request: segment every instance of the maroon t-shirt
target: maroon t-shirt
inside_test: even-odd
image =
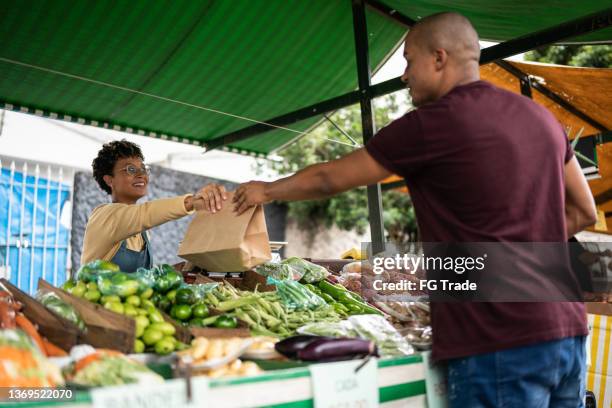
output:
[[[483,81],[478,81],[455,88],[439,100],[410,112],[379,131],[365,147],[370,155],[387,169],[405,178],[413,201],[423,242],[565,242],[567,238],[564,208],[564,165],[574,156],[570,144],[560,124],[550,112],[526,97],[503,90]],[[433,355],[434,359],[447,359],[500,350],[554,339],[587,334],[586,312],[583,303],[432,303]]]

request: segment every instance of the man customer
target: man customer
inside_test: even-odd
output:
[[[563,129],[550,112],[526,97],[503,90],[479,79],[479,45],[477,33],[465,17],[454,13],[440,13],[420,20],[406,36],[404,51],[407,66],[402,77],[417,108],[380,130],[363,148],[337,160],[308,167],[289,177],[270,183],[253,181],[239,186],[234,198],[235,209],[239,214],[251,206],[277,200],[302,200],[328,197],[356,187],[377,183],[392,174],[404,176],[409,188],[423,240],[427,242],[562,242],[595,222],[596,212],[593,198]],[[448,396],[451,407],[519,406],[532,407],[581,407],[584,394],[586,315],[583,303],[465,303],[432,303],[433,358],[446,361],[448,368]]]

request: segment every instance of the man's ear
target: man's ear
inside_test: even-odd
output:
[[[446,50],[441,48],[434,50],[435,56],[435,64],[436,70],[441,70],[446,64],[448,60],[448,54]]]
[[[104,182],[106,183],[108,187],[112,189],[112,176],[108,175],[104,175],[103,178]]]

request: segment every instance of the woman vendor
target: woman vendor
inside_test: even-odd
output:
[[[111,196],[112,203],[100,205],[94,209],[89,218],[85,233],[81,261],[81,265],[97,259],[111,261],[116,264],[125,272],[135,272],[139,267],[150,268],[153,263],[153,256],[146,230],[193,213],[195,203],[200,208],[213,213],[221,209],[227,197],[224,187],[216,184],[209,184],[195,194],[188,194],[175,197],[159,199],[137,204],[137,201],[146,195],[149,181],[149,169],[144,163],[144,157],[138,145],[124,140],[105,143],[92,164],[94,177],[100,188]]]

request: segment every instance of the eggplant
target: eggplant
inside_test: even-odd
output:
[[[298,351],[302,349],[312,342],[316,340],[325,339],[332,339],[328,337],[317,336],[313,335],[298,335],[291,337],[287,338],[275,344],[275,350],[279,353],[291,359],[296,359]]]
[[[309,343],[308,345],[297,352],[297,356],[300,360],[307,361],[333,361],[348,360],[357,357],[361,357],[369,355],[378,356],[376,345],[371,341],[362,339],[346,338],[331,339],[327,338],[320,338]]]

